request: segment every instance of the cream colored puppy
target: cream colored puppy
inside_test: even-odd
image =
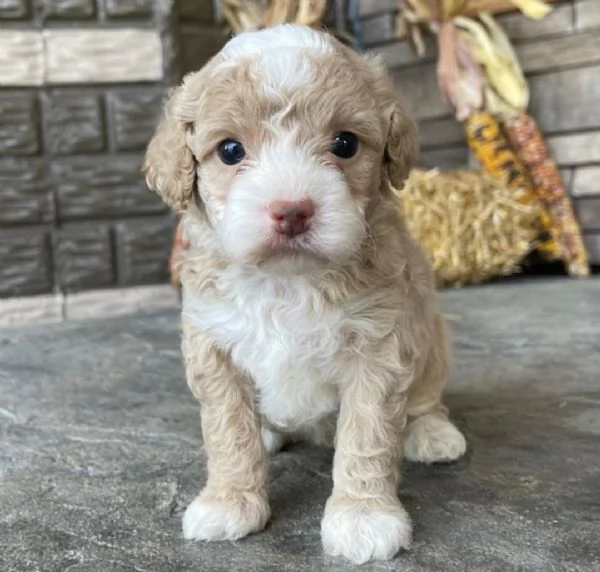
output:
[[[401,187],[418,154],[415,125],[399,102],[383,66],[355,53],[327,35],[299,26],[288,25],[236,36],[201,71],[188,75],[166,103],[165,115],[148,148],[144,169],[149,186],[182,215],[186,239],[191,245],[181,263],[183,291],[182,344],[189,386],[200,404],[209,475],[205,488],[188,508],[182,521],[185,538],[208,540],[236,539],[263,529],[270,516],[267,488],[268,456],[291,438],[308,437],[324,443],[335,436],[333,490],[325,508],[321,529],[324,551],[360,563],[372,559],[389,559],[411,542],[411,522],[397,495],[401,456],[426,463],[455,460],[465,452],[465,438],[451,423],[440,399],[449,363],[444,325],[438,312],[431,269],[399,218],[390,185]]]

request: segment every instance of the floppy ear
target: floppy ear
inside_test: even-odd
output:
[[[388,136],[386,144],[384,161],[388,179],[393,188],[402,189],[411,169],[417,164],[419,151],[418,134],[415,122],[406,112],[400,103],[396,102],[391,111]]]
[[[157,192],[166,203],[177,212],[185,211],[192,197],[196,166],[194,157],[186,142],[186,137],[189,126],[189,122],[184,121],[183,112],[184,103],[183,98],[186,84],[173,90],[165,105],[163,117],[154,134],[148,146],[142,170],[145,174],[147,184],[151,190]]]

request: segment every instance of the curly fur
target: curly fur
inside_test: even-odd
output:
[[[204,441],[208,457],[208,482],[199,497],[189,506],[184,519],[185,538],[209,540],[234,539],[264,528],[270,514],[266,491],[268,456],[290,439],[311,438],[320,443],[335,441],[333,488],[322,522],[323,549],[356,562],[389,558],[410,544],[411,523],[396,494],[404,434],[411,459],[426,462],[454,460],[464,453],[466,441],[450,421],[440,399],[450,361],[444,324],[438,312],[432,272],[423,254],[405,230],[389,185],[401,186],[417,156],[416,127],[397,98],[391,82],[380,63],[355,54],[329,36],[295,25],[239,35],[200,71],[188,76],[166,104],[165,116],[149,146],[144,167],[149,186],[183,214],[184,235],[190,246],[181,257],[183,350],[188,384],[201,406]],[[267,211],[275,200],[311,200],[316,212],[309,231],[282,246],[274,235]],[[359,153],[343,161],[329,153],[331,139],[338,131],[352,131],[359,137]],[[242,141],[248,155],[240,165],[225,166],[216,154],[219,141],[232,137]]]

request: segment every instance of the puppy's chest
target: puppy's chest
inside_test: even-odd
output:
[[[341,309],[324,310],[318,293],[305,286],[294,287],[238,289],[225,299],[216,300],[196,295],[186,300],[187,313],[193,313],[193,322],[200,328],[209,332],[219,346],[230,352],[234,363],[251,375],[258,390],[261,412],[274,424],[284,428],[297,429],[310,424],[336,410],[338,406],[337,384],[344,373],[344,353],[347,349],[349,332],[353,329],[351,317]]]

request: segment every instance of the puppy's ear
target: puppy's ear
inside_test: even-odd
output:
[[[413,119],[409,116],[400,103],[396,102],[391,109],[388,134],[385,151],[384,164],[387,176],[390,183],[394,188],[401,189],[409,175],[410,171],[417,163],[419,151],[418,134],[416,125]]]
[[[186,136],[191,124],[185,121],[184,113],[186,84],[172,91],[165,105],[163,117],[154,134],[147,148],[145,159],[142,169],[145,174],[147,185],[154,191],[158,193],[167,204],[177,212],[185,211],[192,197],[195,180],[195,174],[196,166],[194,157],[186,142]]]

